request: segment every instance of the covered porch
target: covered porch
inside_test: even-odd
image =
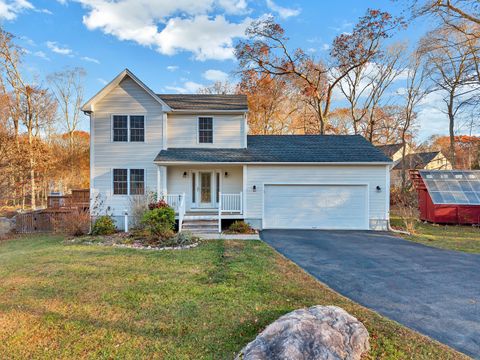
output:
[[[171,206],[175,209],[181,231],[184,220],[203,220],[218,221],[218,231],[221,231],[221,219],[244,219],[244,167],[240,165],[225,165],[217,164],[207,165],[203,164],[181,165],[171,164],[173,165],[157,165],[157,193]]]

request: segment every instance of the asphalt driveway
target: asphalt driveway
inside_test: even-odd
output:
[[[262,239],[322,282],[343,295],[394,320],[433,338],[480,360],[480,255],[463,253],[424,246],[384,233],[361,231],[280,230],[265,230],[260,233]]]

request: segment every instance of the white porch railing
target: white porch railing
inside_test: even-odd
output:
[[[177,213],[178,211],[183,197],[184,199],[184,195],[182,194],[168,194],[163,196],[163,200],[165,200],[169,206],[173,208]]]
[[[243,196],[242,192],[239,193],[235,193],[227,194],[221,193],[219,194],[218,215],[218,231],[221,232],[221,225],[222,213],[226,212],[231,213],[236,213],[243,214]]]
[[[185,193],[181,193],[183,194],[168,194],[163,196],[162,198],[166,201],[169,206],[173,208],[178,215],[179,223],[179,232],[181,232],[184,218],[186,210],[185,203]]]

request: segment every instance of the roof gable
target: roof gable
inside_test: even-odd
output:
[[[93,112],[95,103],[99,102],[102,99],[108,94],[117,86],[119,85],[121,81],[128,77],[131,79],[151,96],[155,100],[162,106],[162,111],[170,111],[171,109],[165,102],[132,73],[129,69],[125,69],[116,77],[96,94],[84,104],[81,108],[82,111],[87,112]]]
[[[407,169],[423,169],[442,152],[438,151],[434,151],[432,152],[425,152],[417,153],[406,155],[404,161],[400,161],[395,165],[394,170],[402,170],[404,163]]]

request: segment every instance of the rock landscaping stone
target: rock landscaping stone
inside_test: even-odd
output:
[[[15,224],[14,220],[3,217],[0,217],[0,235],[4,235],[8,233],[15,228]]]
[[[237,355],[236,359],[253,360],[281,359],[298,360],[311,360],[315,359],[336,360],[360,360],[362,355],[370,349],[368,332],[364,325],[344,310],[335,306],[314,306],[309,308],[296,310],[281,317],[270,325],[251,342]]]

